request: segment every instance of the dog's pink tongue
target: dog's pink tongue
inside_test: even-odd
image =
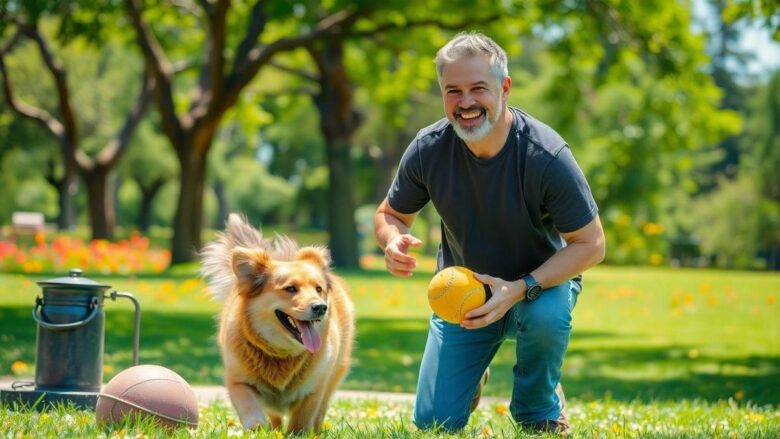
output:
[[[303,343],[306,348],[313,353],[317,352],[321,346],[321,340],[320,336],[314,328],[312,322],[296,320],[296,325],[301,334]]]

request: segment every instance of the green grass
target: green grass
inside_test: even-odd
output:
[[[780,434],[780,413],[768,407],[742,406],[727,402],[714,404],[695,401],[646,403],[638,402],[595,401],[588,403],[577,403],[570,406],[569,413],[574,423],[573,429],[574,437],[605,438],[639,437],[644,438],[775,438]],[[0,406],[0,431],[8,433],[10,437],[158,437],[165,433],[176,438],[203,437],[227,437],[282,438],[278,432],[265,430],[249,432],[243,430],[232,409],[220,402],[207,406],[201,406],[198,429],[166,431],[154,425],[149,419],[131,420],[112,426],[97,426],[93,412],[76,410],[61,405],[44,413],[27,410],[14,411]],[[481,406],[472,416],[464,431],[453,434],[442,431],[419,432],[411,423],[411,404],[401,402],[382,402],[374,400],[336,400],[331,404],[320,438],[453,438],[498,437],[502,438],[537,437],[520,429],[506,413],[506,406],[501,403]],[[312,433],[302,436],[309,438],[315,437]]]
[[[572,339],[563,370],[563,384],[575,415],[578,409],[584,418],[574,419],[584,435],[591,436],[588,428],[634,435],[630,425],[680,426],[680,435],[711,437],[737,431],[740,437],[748,434],[759,437],[777,437],[780,426],[780,273],[650,268],[598,267],[588,272],[574,315]],[[422,266],[428,269],[409,279],[396,279],[379,270],[339,272],[347,281],[358,311],[355,365],[342,388],[413,392],[427,330],[428,308],[425,289],[432,270],[429,261]],[[209,300],[201,283],[191,279],[192,266],[168,277],[104,278],[86,275],[135,294],[142,303],[141,362],[161,364],[174,370],[194,384],[220,384],[222,369],[214,338],[217,304]],[[40,289],[31,277],[0,274],[0,375],[12,375],[12,364],[18,375],[29,377],[34,371],[35,327],[29,312]],[[130,365],[132,316],[130,303],[106,301],[106,379]],[[484,393],[508,399],[511,388],[511,370],[514,360],[514,340],[508,338],[491,365],[491,380]],[[406,426],[394,431],[390,421],[364,424],[346,423],[356,428],[375,428],[398,432],[398,438],[409,432],[409,416],[401,416]],[[652,433],[676,437],[675,430],[640,430],[642,438]],[[335,431],[343,426],[336,409],[330,414]],[[18,414],[0,415],[0,432],[4,423]],[[371,412],[363,402],[354,409]],[[717,429],[726,420],[731,430]]]

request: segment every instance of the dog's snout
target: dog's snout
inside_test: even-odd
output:
[[[327,309],[327,305],[324,303],[316,303],[311,305],[311,309],[313,313],[317,316],[322,316],[326,313]]]

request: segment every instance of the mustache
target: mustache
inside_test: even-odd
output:
[[[455,115],[459,115],[464,112],[468,112],[476,110],[483,111],[487,112],[486,111],[485,107],[478,105],[474,105],[467,108],[457,108],[454,112]]]

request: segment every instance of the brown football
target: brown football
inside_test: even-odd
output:
[[[196,427],[198,422],[198,402],[195,393],[186,381],[174,371],[158,365],[140,365],[123,370],[109,381],[98,396],[96,408],[96,418],[98,425],[110,425],[120,422],[126,417],[153,417],[159,425],[167,427]]]

